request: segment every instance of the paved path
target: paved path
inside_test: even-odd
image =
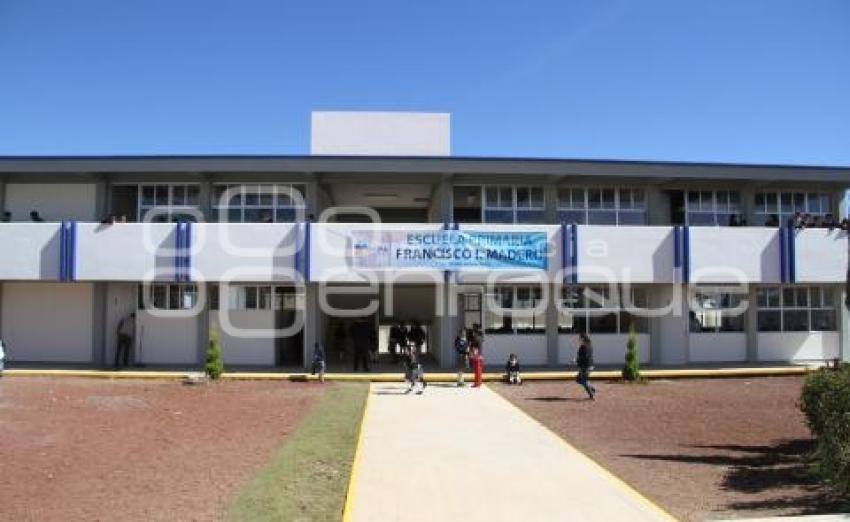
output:
[[[643,498],[489,389],[458,388],[432,384],[423,395],[404,395],[404,384],[373,384],[355,470],[351,502],[346,518],[355,522],[509,520],[530,522],[556,520],[665,520],[664,514]]]

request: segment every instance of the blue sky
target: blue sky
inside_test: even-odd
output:
[[[557,157],[850,165],[850,2],[843,0],[559,0],[535,2],[453,1],[397,1],[147,0],[0,0],[0,155],[149,154],[302,154],[308,152],[310,110],[427,110],[452,112],[454,155]]]

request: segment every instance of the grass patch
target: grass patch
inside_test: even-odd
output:
[[[235,521],[254,520],[341,520],[353,460],[368,389],[366,383],[333,383],[325,392],[292,436],[288,438],[270,465],[243,489],[228,511],[227,519]]]

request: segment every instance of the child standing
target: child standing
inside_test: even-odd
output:
[[[517,356],[512,353],[509,358],[506,364],[506,377],[508,384],[515,384],[519,385],[522,384],[520,373],[520,367]]]
[[[415,389],[417,384],[419,384],[419,388],[416,392],[417,395],[422,394],[426,385],[424,378],[424,374],[421,363],[419,363],[417,349],[413,346],[408,346],[404,354],[405,358],[406,379],[409,383],[409,387],[405,393],[409,393]]]
[[[457,377],[456,382],[458,387],[462,387],[465,386],[464,379],[464,373],[468,367],[469,363],[469,344],[467,341],[465,330],[461,329],[454,342],[454,347],[456,351],[456,363]]]
[[[483,381],[483,356],[479,347],[476,346],[472,348],[471,363],[473,369],[474,375],[474,382],[473,387],[480,387]]]
[[[320,382],[324,382],[326,365],[324,346],[317,341],[314,345],[314,350],[312,366],[312,374],[314,375],[318,373]]]

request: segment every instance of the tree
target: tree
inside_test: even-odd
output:
[[[222,352],[220,340],[218,332],[213,330],[210,333],[209,343],[206,356],[205,372],[211,380],[216,380],[220,377],[224,370],[224,366],[222,356]]]
[[[634,325],[632,322],[629,328],[629,335],[627,343],[627,347],[625,357],[625,364],[622,370],[622,376],[625,381],[632,382],[641,381],[637,337]]]

